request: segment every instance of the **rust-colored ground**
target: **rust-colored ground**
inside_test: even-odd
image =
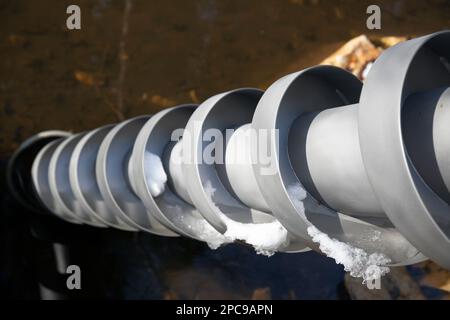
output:
[[[390,35],[413,36],[443,29],[450,25],[450,3],[444,0],[420,1],[378,1],[383,10],[381,31],[369,32],[365,29],[366,8],[370,1],[274,0],[236,0],[226,1],[212,0],[190,1],[173,0],[155,1],[133,0],[128,21],[128,35],[122,36],[125,1],[97,0],[58,1],[54,0],[0,0],[0,156],[9,155],[26,137],[45,129],[84,130],[115,121],[119,118],[157,111],[172,104],[201,101],[216,93],[242,86],[265,87],[282,75],[320,62],[343,43],[356,36],[365,33],[375,36]],[[82,31],[70,31],[65,28],[66,6],[75,3],[81,6],[82,12]],[[123,40],[126,48],[119,58],[119,45]],[[119,81],[121,65],[125,67],[123,82]],[[123,105],[119,100],[123,95]]]

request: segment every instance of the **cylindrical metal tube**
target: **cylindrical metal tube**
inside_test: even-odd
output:
[[[362,158],[358,132],[358,104],[350,105],[307,114],[300,117],[293,124],[289,138],[289,153],[292,166],[307,190],[317,199],[322,201],[335,210],[354,216],[379,217],[385,217],[385,213],[376,197],[368,179]],[[434,191],[444,200],[450,203],[450,88],[439,88],[428,92],[415,94],[406,100],[404,109],[403,134],[408,153],[421,176]]]
[[[445,201],[450,204],[450,88],[440,88],[426,92],[418,93],[411,96],[406,99],[403,116],[403,134],[407,151],[415,167],[422,177],[434,192],[438,194]]]
[[[225,163],[226,175],[232,190],[239,199],[250,208],[254,208],[266,212],[270,212],[271,211],[259,189],[252,166],[252,159],[251,152],[253,152],[257,149],[251,146],[251,134],[255,134],[251,127],[251,124],[246,124],[234,130],[234,131],[227,143],[225,153]]]
[[[330,66],[318,66],[288,75],[278,80],[265,91],[249,88],[238,89],[213,96],[198,106],[182,105],[162,111],[153,116],[143,116],[125,121],[117,125],[51,142],[38,151],[32,167],[33,184],[39,198],[50,211],[71,222],[114,227],[136,231],[141,230],[165,236],[182,235],[217,245],[234,240],[258,240],[257,251],[267,249],[265,240],[275,236],[277,247],[269,250],[297,251],[323,248],[311,231],[312,226],[331,238],[371,257],[380,255],[391,264],[409,264],[425,259],[419,250],[450,269],[450,208],[450,72],[448,68],[450,32],[442,32],[395,46],[376,61],[364,85],[349,72]],[[170,136],[179,129],[184,131],[179,142]],[[260,148],[268,151],[261,159]],[[384,84],[383,73],[388,75]]]
[[[361,154],[358,131],[358,104],[355,104],[312,113],[299,117],[292,126],[289,138],[289,154],[293,168],[307,190],[316,198],[322,201],[330,207],[337,211],[355,216],[378,217],[386,217],[373,191],[367,176]]]
[[[185,201],[191,205],[193,205],[188,192],[188,184],[183,175],[182,160],[183,159],[182,152],[182,141],[172,142],[167,146],[163,156],[163,160],[164,168],[167,174],[169,187],[179,196]]]

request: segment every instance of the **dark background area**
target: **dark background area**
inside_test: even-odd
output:
[[[201,101],[214,94],[239,87],[257,87],[263,89],[282,75],[319,63],[348,40],[363,33],[372,37],[393,36],[417,36],[448,28],[450,24],[450,0],[413,1],[409,0],[375,1],[382,9],[382,31],[366,30],[366,7],[374,1],[280,0],[185,1],[179,0],[152,1],[136,0],[39,0],[0,0],[0,157],[1,179],[0,242],[0,297],[33,299],[39,297],[38,282],[54,269],[49,241],[35,239],[30,232],[30,224],[35,225],[39,217],[17,206],[7,192],[4,177],[7,159],[25,138],[42,130],[55,129],[82,131],[136,115],[153,113],[176,104]],[[83,227],[72,231],[66,240],[72,245],[74,262],[82,267],[83,297],[160,299],[227,298],[323,299],[347,298],[343,284],[344,271],[331,260],[312,252],[300,254],[278,254],[269,258],[257,255],[249,248],[233,244],[212,252],[205,244],[182,238],[167,239],[143,233],[132,233]],[[80,5],[82,12],[82,30],[69,32],[66,27],[66,7],[70,4]],[[57,228],[73,228],[60,222]]]
[[[343,283],[344,273],[342,268],[329,259],[313,252],[298,254],[277,254],[271,257],[256,255],[252,248],[235,244],[229,245],[213,251],[206,244],[184,238],[164,238],[141,232],[137,233],[72,225],[51,217],[30,212],[18,206],[2,185],[2,205],[0,217],[0,298],[17,299],[39,299],[40,285],[60,293],[60,283],[65,284],[65,275],[58,278],[52,240],[69,245],[70,262],[81,267],[81,291],[74,292],[77,298],[147,299],[269,299],[326,299],[347,298]]]

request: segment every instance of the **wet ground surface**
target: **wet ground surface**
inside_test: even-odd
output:
[[[417,36],[448,28],[450,24],[450,1],[377,1],[383,10],[381,31],[368,31],[365,26],[365,11],[370,1],[274,0],[193,1],[95,0],[64,1],[0,0],[0,155],[2,176],[7,158],[25,138],[42,130],[51,129],[82,131],[136,115],[152,113],[175,104],[202,101],[213,94],[239,87],[257,87],[263,89],[282,75],[318,63],[351,38],[364,33],[373,37],[392,36]],[[232,244],[213,252],[204,244],[184,239],[166,239],[145,234],[85,228],[77,231],[79,236],[69,240],[87,279],[85,295],[91,297],[132,298],[269,298],[290,299],[313,298],[325,299],[347,298],[342,284],[344,271],[332,261],[315,253],[291,254],[278,254],[270,258],[256,255],[250,248]],[[23,298],[38,298],[37,284],[51,265],[49,243],[30,236],[30,216],[12,202],[2,182],[0,224],[0,296]],[[76,2],[82,8],[82,31],[70,31],[65,28],[66,6]],[[127,1],[131,4],[128,17],[125,9]]]
[[[349,39],[364,33],[376,36],[389,35],[415,36],[447,28],[450,24],[450,2],[446,0],[416,1],[407,0],[377,1],[383,10],[381,31],[367,31],[365,10],[371,1],[275,0],[235,0],[229,1],[209,0],[191,1],[171,0],[159,1],[131,0],[76,0],[82,11],[82,30],[70,31],[65,27],[66,7],[75,1],[40,0],[0,0],[0,74],[0,154],[9,154],[24,139],[32,134],[46,129],[85,130],[116,121],[120,118],[155,112],[165,107],[180,103],[199,102],[214,94],[239,87],[252,87],[265,88],[282,75],[318,63]],[[129,31],[123,36],[125,1],[132,3],[126,23]],[[120,51],[121,42],[124,49]]]

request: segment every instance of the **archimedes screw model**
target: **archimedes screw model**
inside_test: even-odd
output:
[[[450,270],[450,31],[444,31],[401,43],[385,51],[373,65],[364,85],[350,73],[332,66],[317,66],[285,76],[274,83],[265,91],[250,88],[238,89],[216,95],[197,106],[188,104],[163,110],[152,116],[141,116],[116,124],[77,134],[58,131],[42,132],[24,142],[11,159],[8,174],[11,191],[22,203],[41,212],[46,210],[69,222],[134,231],[144,231],[167,237],[183,236],[207,242],[212,249],[235,240],[252,245],[258,253],[270,255],[277,251],[298,252],[313,249],[332,257],[354,276],[371,279],[381,276],[392,266],[412,264],[429,258]]]

